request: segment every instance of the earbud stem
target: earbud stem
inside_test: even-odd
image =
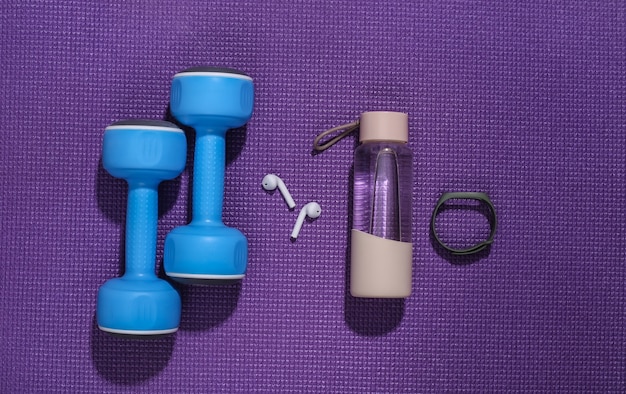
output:
[[[278,187],[289,208],[290,209],[294,209],[296,205],[295,201],[294,200],[288,191],[286,187],[282,181],[280,181],[278,185]]]
[[[297,218],[296,224],[295,225],[291,234],[291,238],[296,240],[298,236],[304,221],[306,214],[306,207],[304,207],[300,212]]]

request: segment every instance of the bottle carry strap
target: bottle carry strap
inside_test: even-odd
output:
[[[355,130],[359,128],[360,122],[359,120],[353,122],[334,127],[323,132],[317,135],[313,143],[313,149],[317,151],[323,151],[329,148],[345,137],[347,136]],[[324,138],[333,133],[338,131],[343,130],[341,133],[330,139],[322,144],[319,142]]]

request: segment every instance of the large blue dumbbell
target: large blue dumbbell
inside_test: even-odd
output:
[[[225,226],[222,221],[225,160],[225,135],[228,130],[243,126],[252,116],[254,93],[252,78],[243,73],[230,69],[207,67],[195,67],[174,75],[171,88],[170,111],[178,121],[195,129],[196,137],[194,160],[192,207],[192,220],[189,225],[176,228],[165,238],[164,267],[167,275],[180,282],[205,284],[225,283],[243,278],[246,271],[248,250],[247,239],[239,230]]]
[[[125,272],[122,277],[109,280],[102,285],[98,293],[96,316],[99,328],[112,334],[143,335],[156,335],[172,333],[178,329],[181,311],[180,295],[168,282],[158,278],[155,273],[158,203],[157,187],[160,181],[175,178],[183,171],[186,160],[186,138],[183,132],[172,123],[161,121],[129,120],[115,123],[105,129],[103,147],[103,166],[114,177],[126,179],[129,185],[126,225],[125,260]]]

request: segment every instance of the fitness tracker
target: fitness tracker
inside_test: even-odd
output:
[[[496,211],[494,206],[487,194],[480,192],[449,192],[443,194],[438,201],[432,214],[431,223],[431,230],[436,241],[446,250],[452,254],[460,256],[465,255],[471,255],[483,250],[493,243],[496,231],[497,223]],[[476,200],[486,205],[489,209],[490,234],[487,240],[465,249],[458,249],[452,248],[444,243],[439,237],[437,233],[435,223],[437,215],[446,202],[451,199],[466,200]]]

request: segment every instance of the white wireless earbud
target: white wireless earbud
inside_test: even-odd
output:
[[[274,190],[278,188],[283,197],[290,209],[295,208],[296,204],[286,187],[283,181],[276,175],[272,174],[268,174],[263,178],[262,183],[263,188],[268,191]]]
[[[313,219],[318,218],[321,214],[321,209],[320,205],[316,202],[309,202],[302,208],[299,214],[295,225],[293,230],[291,234],[291,238],[295,240],[298,236],[306,215],[307,216]]]

